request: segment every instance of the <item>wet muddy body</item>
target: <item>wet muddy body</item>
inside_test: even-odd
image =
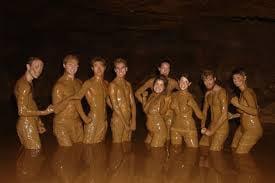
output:
[[[42,150],[26,150],[21,146],[15,130],[11,128],[2,133],[0,155],[1,159],[0,172],[1,182],[100,182],[192,182],[275,182],[275,177],[274,173],[275,151],[274,140],[275,134],[275,124],[264,124],[264,136],[253,149],[250,154],[242,155],[233,154],[230,148],[230,143],[233,137],[233,133],[236,129],[238,124],[234,122],[230,124],[230,135],[226,141],[224,150],[220,152],[212,152],[205,148],[187,148],[184,144],[181,146],[174,146],[170,144],[166,144],[164,148],[152,148],[143,143],[146,136],[145,120],[142,116],[138,116],[137,126],[137,130],[133,135],[133,141],[130,143],[112,144],[111,139],[111,132],[109,126],[106,139],[103,143],[87,145],[88,144],[76,144],[71,147],[59,147],[57,142],[52,132],[52,117],[44,119],[45,125],[47,129],[47,133],[41,136]],[[16,121],[15,116],[6,119],[5,122],[13,125]]]

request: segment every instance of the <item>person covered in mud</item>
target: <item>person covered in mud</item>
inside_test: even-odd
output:
[[[249,152],[262,136],[263,130],[261,123],[259,119],[259,110],[257,102],[257,97],[253,90],[247,86],[246,79],[247,81],[247,75],[244,69],[240,68],[233,71],[232,78],[233,76],[233,82],[236,87],[240,90],[240,97],[233,97],[231,100],[231,104],[236,107],[238,112],[240,115],[240,125],[235,133],[231,147],[233,148],[235,152],[241,154]]]
[[[168,80],[168,84],[166,90],[167,94],[169,95],[175,90],[180,90],[180,89],[176,80],[169,77],[170,69],[170,65],[171,65],[168,59],[167,60],[163,60],[160,64],[158,68],[159,73],[164,76]],[[143,99],[142,94],[146,91],[150,90],[153,91],[153,85],[155,78],[156,77],[154,77],[145,82],[135,93],[135,95],[137,99],[141,104]],[[174,114],[172,110],[170,109],[169,108],[165,114],[164,113],[164,118],[167,129],[167,139],[169,142],[170,138],[170,130],[173,120]]]
[[[54,119],[53,126],[54,133],[60,146],[70,146],[74,143],[79,143],[83,141],[83,126],[81,117],[85,123],[91,122],[84,112],[80,100],[68,100],[69,97],[75,94],[80,90],[82,83],[80,80],[75,77],[78,69],[79,63],[79,59],[74,55],[67,55],[63,61],[64,73],[57,81],[53,88],[52,95],[52,101],[54,105],[59,106],[55,108],[55,115]],[[56,104],[64,103],[61,105],[56,105]]]
[[[83,143],[90,144],[102,142],[105,138],[106,133],[107,129],[107,121],[106,104],[108,101],[108,82],[104,78],[104,74],[106,66],[106,60],[100,57],[96,57],[91,60],[91,68],[94,74],[94,76],[89,79],[85,81],[81,88],[71,99],[76,99],[80,100],[85,96],[90,108],[90,111],[87,117],[91,118],[91,122],[84,125],[84,134]]]
[[[116,78],[109,84],[109,94],[112,106],[113,111],[111,123],[112,137],[114,143],[118,143],[127,142],[131,141],[131,137],[132,131],[134,131],[136,127],[136,106],[135,102],[134,95],[131,84],[124,78],[128,70],[127,61],[121,58],[119,58],[114,61],[114,70],[116,74]]]
[[[40,58],[34,57],[30,57],[26,65],[27,70],[23,76],[17,81],[14,89],[14,93],[16,98],[17,105],[19,118],[16,126],[18,135],[21,143],[26,149],[41,149],[41,144],[39,134],[43,134],[46,130],[39,116],[48,115],[54,111],[54,106],[50,105],[44,110],[39,110],[35,101],[33,97],[33,79],[37,79],[41,74],[43,70],[44,63]]]
[[[203,111],[204,116],[205,116],[201,122],[201,132],[203,135],[200,140],[199,144],[203,146],[210,146],[210,150],[214,151],[218,151],[222,150],[225,141],[228,136],[229,131],[228,116],[228,99],[227,94],[225,89],[220,86],[216,83],[216,77],[213,71],[209,70],[204,70],[202,74],[201,73],[201,78],[207,90],[204,100]],[[207,129],[205,125],[207,113],[210,107],[211,119],[210,123]]]
[[[167,129],[163,116],[167,111],[169,107],[171,101],[171,97],[165,94],[168,83],[168,81],[165,76],[159,76],[157,77],[156,77],[153,83],[153,92],[148,98],[148,93],[145,91],[142,96],[143,96],[142,100],[143,108],[144,112],[146,113],[147,119],[146,125],[148,130],[148,134],[146,138],[145,143],[150,144],[150,146],[155,147],[160,147],[164,146],[167,138]]]
[[[188,90],[188,88],[191,84],[189,75],[187,74],[182,74],[180,78],[179,83],[180,91],[178,91],[172,94],[172,99],[171,106],[170,108],[174,111],[175,115],[175,118],[171,128],[171,143],[174,145],[178,145],[182,144],[182,137],[187,147],[191,147],[195,148],[198,147],[198,138],[196,125],[194,120],[192,116],[194,111],[199,119],[203,120],[203,115],[197,103],[194,99],[192,95]]]

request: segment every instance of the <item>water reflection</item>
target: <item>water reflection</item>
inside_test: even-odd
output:
[[[188,148],[181,146],[168,146],[161,148],[153,148],[147,147],[143,144],[122,143],[124,144],[100,143],[99,144],[89,145],[78,144],[71,147],[56,147],[54,152],[26,150],[22,148],[19,152],[16,165],[16,176],[18,182],[40,182],[83,183],[89,183],[93,182],[97,183],[106,182],[110,183],[131,182],[165,182],[169,183],[186,182],[211,183],[230,182],[261,182],[260,170],[257,165],[252,155],[237,155],[226,152],[212,152],[205,149],[200,149]]]
[[[18,181],[19,182],[37,182],[41,174],[41,170],[42,168],[45,163],[45,157],[44,153],[40,150],[28,150],[21,147],[18,154],[16,165],[16,178]]]

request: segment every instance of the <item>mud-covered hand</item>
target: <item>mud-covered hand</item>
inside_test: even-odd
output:
[[[46,127],[45,129],[44,125],[41,120],[40,120],[38,124],[38,131],[41,135],[42,134],[46,132]]]
[[[236,108],[239,104],[239,99],[237,97],[233,97],[231,100],[231,104],[235,106]]]

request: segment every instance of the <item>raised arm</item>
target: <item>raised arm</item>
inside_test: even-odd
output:
[[[135,96],[140,103],[144,102],[143,101],[143,97],[142,94],[148,89],[153,87],[153,81],[154,81],[153,79],[149,79],[148,81],[139,88],[138,89],[135,93]]]
[[[174,90],[178,90],[179,92],[180,88],[178,82],[175,80],[173,79],[169,82],[171,82],[171,87],[172,91],[171,92]]]

